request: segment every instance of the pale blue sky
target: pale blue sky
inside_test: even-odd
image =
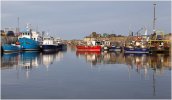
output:
[[[1,22],[2,28],[9,27],[17,27],[17,17],[20,16],[20,29],[23,30],[27,23],[31,23],[32,27],[36,29],[37,24],[39,31],[47,31],[53,36],[58,36],[64,39],[80,39],[94,31],[98,33],[113,33],[117,34],[128,35],[129,29],[129,25],[131,30],[135,32],[145,25],[148,29],[148,34],[152,33],[153,13],[153,1],[1,1]],[[170,33],[171,29],[171,1],[158,1],[156,8],[156,15],[157,19],[156,24],[156,29],[164,31],[166,33]]]

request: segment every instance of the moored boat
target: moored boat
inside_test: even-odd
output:
[[[166,40],[164,37],[164,33],[159,31],[156,31],[155,33],[151,35],[149,42],[150,48],[150,52],[153,53],[169,53],[171,44],[170,41],[171,40]]]
[[[77,47],[77,51],[101,51],[101,46],[83,46],[79,45],[81,46],[75,46]]]
[[[43,38],[42,51],[45,52],[55,52],[59,50],[59,46],[56,42],[55,44],[54,38],[49,36],[50,37],[45,37]]]
[[[148,42],[148,38],[146,34],[147,34],[147,30],[145,30],[145,35],[139,36],[138,37],[138,33],[140,30],[137,32],[137,36],[129,36],[125,43],[124,48],[124,53],[149,53],[150,48],[149,47]]]
[[[39,43],[39,42],[28,38],[22,37],[24,38],[20,38],[19,41],[22,49],[26,51],[33,50],[40,50]]]
[[[40,45],[39,40],[39,36],[38,32],[33,31],[29,28],[28,24],[26,28],[27,28],[27,31],[21,33],[19,37],[18,38],[20,44],[22,49],[25,50],[40,50],[40,46],[38,45]]]
[[[2,46],[3,52],[17,52],[21,50],[22,49],[18,46],[14,44],[3,44]]]
[[[96,42],[97,41],[93,41],[92,40],[91,45],[77,45],[76,47],[78,52],[79,51],[101,51],[102,48],[101,45],[97,45]]]
[[[149,53],[149,48],[145,48],[135,47],[124,47],[124,53]]]

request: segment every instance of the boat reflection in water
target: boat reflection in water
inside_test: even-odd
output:
[[[61,61],[61,60],[63,57],[63,52],[59,51],[60,52],[50,53],[44,53],[40,56],[42,56],[41,59],[42,57],[41,61],[42,63],[40,64],[43,64],[46,68],[48,72],[48,68],[53,64],[53,62],[57,61],[57,62]]]
[[[37,51],[26,51],[28,52],[23,52],[19,55],[20,57],[19,63],[19,67],[21,67],[21,69],[25,70],[26,74],[25,72],[26,75],[26,78],[29,78],[30,73],[31,69],[36,68],[38,68],[40,62],[39,61],[40,53]]]
[[[38,67],[39,63],[39,61],[38,63],[39,59],[40,53],[36,51],[34,52],[22,52],[20,55],[20,64],[23,68],[28,69],[32,69],[30,68],[36,67],[34,68]]]
[[[125,58],[125,64],[128,65],[129,73],[128,71],[129,75],[129,79],[131,75],[131,69],[137,70],[135,71],[139,73],[140,78],[144,78],[146,80],[152,79],[153,96],[156,96],[156,89],[157,83],[156,85],[156,80],[158,77],[156,76],[160,76],[164,74],[165,74],[165,70],[171,70],[171,59],[170,55],[162,54],[156,54],[152,55],[144,54],[128,54],[124,56]]]
[[[32,71],[32,69],[42,67],[46,67],[47,72],[49,67],[54,61],[59,61],[63,58],[63,54],[62,52],[50,53],[42,53],[35,51],[26,51],[28,52],[17,53],[3,54],[1,58],[1,70],[6,69],[11,69],[13,68],[25,70],[26,74],[26,78],[29,78],[30,71]],[[39,66],[42,64],[44,66]]]
[[[158,69],[162,69],[166,68],[171,70],[171,66],[170,55],[162,54],[126,54],[119,52],[83,52],[85,51],[79,52],[77,50],[76,55],[78,57],[83,57],[85,58],[87,62],[92,63],[92,65],[101,64],[124,64],[130,66],[132,68],[134,68],[135,67],[137,71],[140,69],[145,68]]]
[[[137,67],[146,66],[147,64],[147,67],[154,68],[160,68],[164,67],[167,68],[171,68],[171,66],[170,55],[162,54],[148,54],[150,55],[146,54],[127,54],[129,55],[125,55],[126,63],[130,64],[129,63],[131,62],[127,60],[131,60],[135,62],[133,62]]]
[[[77,57],[84,57],[88,63],[91,63],[91,68],[95,68],[99,67],[99,68],[103,67],[103,68],[107,66],[101,66],[100,64],[104,65],[107,64],[113,64],[112,67],[117,64],[122,64],[118,66],[125,65],[127,65],[126,67],[126,69],[128,65],[128,69],[128,77],[129,81],[132,77],[132,79],[138,76],[142,79],[147,80],[151,79],[152,80],[153,96],[157,95],[156,94],[156,78],[159,78],[156,76],[160,76],[164,74],[165,72],[165,70],[171,70],[171,62],[170,55],[162,54],[126,54],[119,52],[100,52],[102,53],[94,52],[76,52]],[[134,72],[139,73],[136,75],[134,75]],[[93,65],[95,66],[92,66]]]
[[[19,64],[18,63],[19,55],[18,57],[19,53],[4,53],[1,57],[1,69],[7,69],[15,67]]]
[[[76,56],[79,57],[85,57],[86,61],[91,63],[92,65],[96,65],[98,63],[102,63],[99,61],[102,61],[98,58],[101,58],[101,52],[99,51],[76,51]]]
[[[77,57],[82,57],[86,58],[86,61],[91,63],[92,65],[103,64],[123,64],[124,62],[124,60],[123,53],[119,52],[94,52],[90,51],[86,52],[84,51],[77,51],[76,54]]]

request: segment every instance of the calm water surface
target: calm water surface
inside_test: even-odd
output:
[[[52,54],[45,54],[37,52],[28,52],[8,54],[3,54],[1,58],[1,97],[4,99],[142,99],[152,98],[157,99],[157,98],[164,99],[171,99],[171,56],[162,54],[146,55],[135,55],[131,54],[125,55],[123,53],[117,52],[105,53],[107,52],[77,52],[72,48],[69,47],[67,51],[62,51]]]

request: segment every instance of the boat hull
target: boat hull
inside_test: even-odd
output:
[[[8,44],[3,44],[5,45],[2,45],[3,52],[16,52],[20,51],[20,48],[17,46],[12,45]]]
[[[40,42],[27,38],[23,38],[19,39],[19,40],[22,50],[40,50],[39,43]]]
[[[78,52],[79,51],[101,51],[101,46],[76,46]]]
[[[59,51],[60,48],[59,45],[42,45],[42,51],[45,52],[54,52]]]
[[[122,51],[122,47],[109,47],[109,51]]]
[[[149,48],[130,48],[124,47],[124,53],[149,53]]]

